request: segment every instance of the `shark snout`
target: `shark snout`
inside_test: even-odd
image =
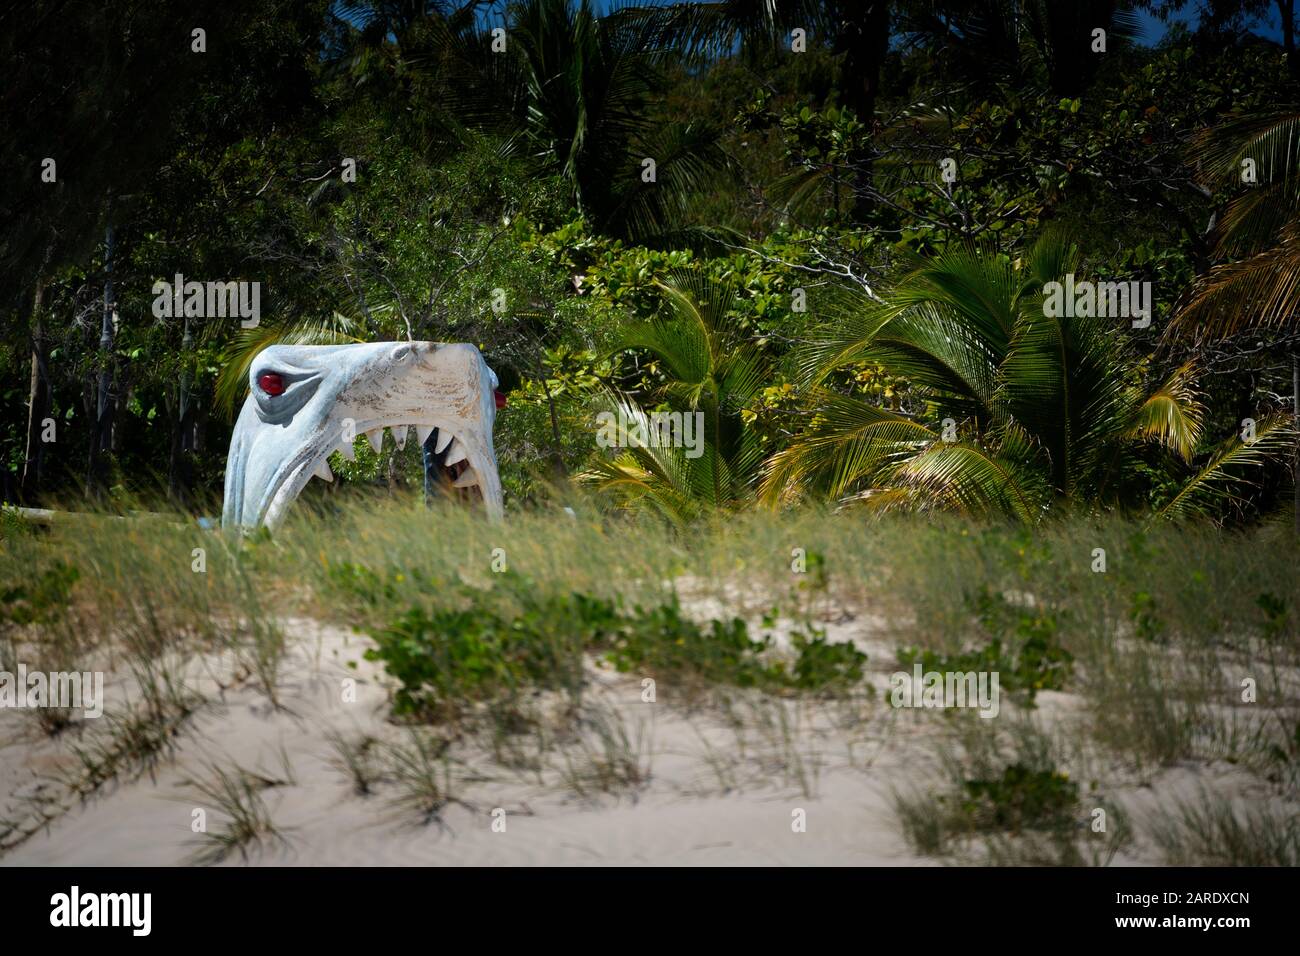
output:
[[[452,473],[456,487],[478,491],[490,515],[502,514],[501,490],[493,444],[497,378],[473,345],[410,342],[327,346],[272,346],[260,353],[250,371],[250,388],[255,390],[268,374],[276,384],[289,383],[286,389],[250,393],[236,425],[227,464],[223,526],[278,525],[288,507],[312,477],[334,480],[327,459],[335,450],[348,460],[355,460],[354,440],[362,434],[377,453],[383,448],[385,429],[400,450],[412,428],[422,447],[436,431],[436,453]]]

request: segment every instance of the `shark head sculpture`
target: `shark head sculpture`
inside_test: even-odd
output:
[[[493,429],[497,407],[497,378],[474,345],[424,342],[384,342],[337,346],[269,346],[257,355],[249,370],[250,392],[235,426],[227,462],[222,525],[228,528],[278,527],[291,504],[313,476],[333,480],[326,458],[336,449],[352,460],[354,436],[364,434],[377,452],[382,446],[384,427],[390,427],[399,449],[404,444],[409,426],[414,426],[422,446],[436,428],[435,448],[458,488],[477,489],[491,517],[502,515],[502,493],[493,443]]]

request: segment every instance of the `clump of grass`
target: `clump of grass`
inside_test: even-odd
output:
[[[1091,717],[1091,731],[1097,741],[1111,750],[1129,754],[1141,765],[1167,766],[1195,754],[1195,729],[1200,720],[1196,701],[1179,694],[1177,690],[1181,685],[1175,663],[1144,647],[1128,651],[1112,648],[1093,662],[1088,700]]]
[[[334,765],[345,773],[351,781],[354,793],[360,796],[370,796],[382,776],[382,770],[379,763],[380,751],[380,740],[369,733],[351,737],[331,728],[325,735],[335,754]]]
[[[1300,813],[1293,808],[1283,809],[1260,805],[1246,808],[1240,812],[1226,797],[1202,791],[1197,800],[1178,800],[1172,812],[1163,812],[1152,823],[1151,835],[1161,851],[1167,864],[1177,866],[1267,866],[1294,867],[1300,864]]]
[[[278,691],[280,670],[288,650],[284,634],[277,620],[263,609],[259,590],[251,579],[250,571],[245,562],[237,561],[231,563],[231,582],[238,596],[238,602],[241,612],[237,619],[240,623],[239,630],[233,637],[234,646],[238,657],[250,673],[254,675],[259,687],[275,709],[282,709]]]
[[[1288,726],[1284,718],[1279,713],[1274,716],[1279,731],[1270,738],[1266,737],[1261,749],[1262,775],[1268,780],[1288,792],[1300,791],[1300,739],[1300,719]],[[1267,734],[1267,727],[1263,733]]]
[[[22,576],[13,583],[0,589],[0,669],[12,672],[17,669],[20,645],[35,658],[29,660],[30,669],[49,673],[79,670],[76,663],[86,648],[81,625],[74,608],[73,589],[81,577],[80,569],[61,559],[55,559],[46,566],[22,568]],[[74,723],[72,707],[43,706],[28,712],[47,736],[55,737]]]
[[[281,777],[269,776],[261,770],[250,770],[236,765],[228,769],[214,763],[206,766],[206,776],[187,778],[182,784],[226,818],[218,828],[202,831],[198,838],[199,847],[192,856],[192,862],[201,865],[212,865],[222,862],[237,852],[243,860],[248,860],[251,851],[273,844],[288,845],[287,838],[276,825],[262,795],[266,789],[292,784],[292,774],[282,753],[286,773]]]
[[[61,559],[55,559],[48,566],[36,572],[30,567],[13,570],[22,577],[13,578],[17,582],[0,589],[0,634],[10,636],[13,631],[27,626],[49,624],[62,618],[70,605],[73,587],[81,577],[80,569]]]
[[[714,715],[723,721],[717,733],[709,734],[692,723],[692,729],[701,747],[696,754],[718,786],[710,792],[727,793],[747,787],[778,787],[815,800],[828,759],[821,748],[822,733],[848,730],[845,720],[860,732],[866,725],[860,697],[850,711],[846,700],[837,697],[833,705],[844,705],[844,710],[829,710],[823,701],[774,696],[755,692],[729,690],[718,693]],[[850,766],[861,768],[871,763],[854,755],[854,741],[846,745]]]
[[[505,700],[487,705],[482,735],[495,763],[510,770],[532,774],[541,784],[545,767],[544,757],[553,744],[551,726],[556,721],[547,719],[540,708],[519,700]],[[577,714],[574,710],[566,707],[562,709],[558,719],[561,724],[571,723]]]
[[[894,791],[894,810],[905,840],[920,854],[932,856],[948,856],[970,861],[982,850],[982,861],[995,865],[1106,865],[1131,838],[1131,831],[1120,808],[1080,793],[1080,786],[1055,765],[1054,743],[1032,724],[1020,722],[1012,731],[1009,749],[994,730],[974,725],[965,732],[961,746],[941,752],[946,780],[931,790]]]
[[[101,725],[83,736],[82,740],[69,748],[77,763],[76,770],[64,773],[64,783],[75,793],[84,799],[118,778],[134,779],[145,773],[153,774],[159,763],[174,756],[181,728],[203,703],[202,697],[188,688],[173,664],[165,660],[135,660],[132,667],[139,696],[138,702],[127,705],[121,713],[105,713],[100,720]]]
[[[76,771],[65,775],[65,781],[73,791],[83,798],[88,797],[107,784],[120,778],[134,776],[143,771],[152,771],[158,762],[174,752],[171,728],[148,715],[130,709],[124,714],[104,715],[105,728],[85,742],[72,745],[71,750],[78,763]]]
[[[36,525],[24,518],[17,508],[6,505],[0,505],[0,541],[10,542],[18,538],[34,536],[36,532]]]
[[[692,724],[692,728],[701,747],[700,758],[710,770],[717,783],[717,792],[725,795],[740,789],[741,779],[738,773],[742,763],[741,756],[732,749],[720,747],[711,742],[708,737]]]
[[[1071,828],[1062,827],[1024,831],[1016,834],[993,832],[985,834],[983,842],[986,863],[990,866],[1063,866],[1067,867],[1088,866],[1098,867],[1110,865],[1117,853],[1132,841],[1132,829],[1127,817],[1118,806],[1098,800],[1097,805],[1091,809],[1091,814],[1104,813],[1104,817],[1093,816],[1089,825],[1079,824]],[[1094,828],[1102,824],[1108,829],[1100,831]]]
[[[1139,640],[1156,644],[1167,644],[1166,626],[1160,615],[1156,600],[1150,592],[1143,590],[1131,591],[1129,614],[1133,635]]]
[[[415,818],[423,825],[434,823],[443,826],[442,813],[451,804],[469,805],[454,795],[450,753],[451,739],[416,728],[409,728],[409,744],[391,743],[383,747],[383,761],[386,772],[397,786],[397,793],[390,800],[391,807],[401,815]]]
[[[929,857],[939,857],[949,850],[951,840],[955,834],[951,833],[943,814],[939,813],[936,797],[919,789],[911,792],[894,791],[892,795],[893,809],[904,838],[917,854]]]
[[[1286,599],[1267,591],[1263,591],[1256,597],[1255,603],[1261,612],[1260,636],[1268,643],[1272,644],[1284,642],[1289,634],[1293,633],[1293,623]]]
[[[745,728],[737,733],[755,733],[759,744],[748,746],[749,758],[755,762],[765,778],[789,789],[795,789],[810,800],[817,796],[824,759],[814,745],[804,708],[799,701],[764,698],[749,698],[741,709],[743,717],[733,710],[731,718]]]
[[[0,855],[14,848],[61,816],[69,809],[66,791],[56,785],[56,781],[51,779],[37,779],[29,790],[5,807],[0,820]]]
[[[601,708],[586,712],[579,721],[575,742],[562,750],[563,765],[559,768],[565,787],[581,799],[594,802],[602,795],[629,795],[634,800],[651,779],[652,741],[642,720],[631,732],[623,716],[613,709]]]

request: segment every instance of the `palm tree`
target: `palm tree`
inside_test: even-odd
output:
[[[774,504],[811,493],[865,502],[877,508],[943,508],[1034,523],[1062,503],[1108,503],[1120,501],[1122,484],[1146,446],[1156,445],[1177,462],[1189,463],[1201,439],[1203,414],[1190,362],[1178,368],[1154,390],[1143,385],[1141,368],[1111,319],[1049,316],[1044,306],[1044,285],[1078,269],[1074,248],[1048,236],[1019,261],[962,247],[914,265],[881,304],[851,298],[838,303],[826,337],[805,351],[802,361],[819,417],[806,433],[767,463],[760,494]],[[1261,423],[1253,443],[1230,442],[1199,470],[1164,511],[1170,516],[1205,509],[1229,492],[1238,469],[1261,463],[1286,438],[1283,422],[1274,418]],[[871,361],[929,391],[929,406],[908,414],[878,408],[862,400],[833,392],[825,384],[837,371]]]
[[[490,44],[477,30],[477,20],[489,0],[339,0],[329,9],[324,58],[328,76],[345,76],[375,104],[389,109],[394,117],[421,122],[433,121],[435,128],[451,114],[443,101],[465,97],[477,84],[464,85],[468,79],[489,78],[494,65],[502,65],[502,57],[491,58]]]
[[[615,235],[647,237],[669,230],[691,194],[707,188],[728,166],[718,144],[718,131],[697,122],[682,122],[656,115],[648,108],[663,84],[663,67],[679,55],[658,21],[616,10],[602,17],[595,14],[589,0],[521,0],[510,7],[510,39],[518,48],[526,97],[522,128],[529,147],[543,168],[560,175],[570,186],[579,209],[596,227]],[[647,176],[646,159],[654,161],[653,179]]]
[[[1300,315],[1300,110],[1289,108],[1238,116],[1201,132],[1193,142],[1191,157],[1207,186],[1250,184],[1248,189],[1231,200],[1214,224],[1214,250],[1218,257],[1236,259],[1218,264],[1202,277],[1167,332],[1172,336],[1190,336],[1201,339],[1227,337],[1245,330],[1274,330],[1294,326]]]
[[[1300,111],[1293,107],[1237,116],[1201,132],[1194,141],[1191,156],[1207,186],[1250,184],[1248,189],[1230,201],[1214,225],[1214,254],[1222,260],[1198,279],[1186,301],[1165,332],[1168,340],[1189,340],[1199,345],[1247,333],[1294,334],[1300,321]],[[1292,414],[1300,417],[1300,351],[1292,347]],[[1296,532],[1300,535],[1300,451],[1297,447],[1293,478]]]
[[[1105,30],[1108,52],[1131,40],[1138,34],[1139,20],[1123,0],[1073,0],[1067,4],[1054,0],[950,0],[942,3],[916,2],[900,3],[898,32],[932,48],[950,60],[958,72],[978,82],[995,76],[1021,85],[1039,76],[1047,88],[1056,96],[1078,96],[1087,89],[1104,60],[1093,48],[1095,29]]]
[[[686,49],[703,54],[725,55],[733,51],[737,44],[752,49],[765,47],[769,50],[775,50],[788,42],[790,31],[798,27],[808,31],[833,29],[833,12],[823,0],[707,0],[697,3],[680,3],[665,7],[645,7],[642,15],[651,16],[667,15],[670,29],[676,33]]]
[[[874,126],[877,100],[880,94],[882,69],[889,51],[893,0],[715,0],[711,2],[690,2],[643,10],[639,15],[663,24],[664,34],[692,60],[699,61],[736,53],[755,59],[774,56],[783,48],[789,50],[795,28],[804,30],[806,43],[825,42],[840,60],[838,91],[839,105],[849,110],[869,133]],[[872,175],[871,162],[861,157],[854,164],[855,199],[854,217],[864,219],[872,208],[868,196]]]
[[[333,63],[347,67],[357,82],[392,87],[399,77],[421,96],[422,119],[442,128],[441,140],[454,141],[460,128],[491,132],[515,149],[526,149],[542,172],[561,177],[578,209],[597,229],[621,237],[643,239],[672,231],[690,196],[713,185],[730,168],[715,128],[658,115],[651,107],[664,86],[664,67],[679,57],[679,42],[665,26],[666,18],[628,7],[597,16],[590,0],[517,0],[506,7],[504,49],[490,30],[475,30],[478,2],[373,2],[342,3],[342,32]],[[645,160],[654,160],[653,176],[647,171]]]
[[[752,500],[763,455],[758,437],[741,413],[754,405],[765,379],[765,366],[754,345],[744,338],[727,315],[736,294],[733,287],[677,272],[659,287],[664,297],[665,313],[627,330],[617,349],[646,352],[661,365],[665,381],[652,398],[671,415],[694,415],[703,426],[692,434],[700,440],[694,448],[657,442],[649,437],[657,433],[655,415],[626,396],[612,395],[604,408],[646,438],[610,458],[596,458],[579,479],[617,496],[626,508],[653,511],[677,521],[685,521],[710,509],[725,508]]]

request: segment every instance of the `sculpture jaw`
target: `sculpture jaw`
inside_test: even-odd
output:
[[[406,427],[414,425],[421,441],[437,428],[439,450],[447,450],[447,464],[468,463],[455,485],[477,488],[490,515],[502,515],[502,494],[493,445],[496,377],[472,344],[384,343],[336,346],[270,346],[258,355],[250,369],[250,392],[235,427],[227,463],[223,527],[279,526],[290,506],[314,474],[332,481],[326,459],[336,449],[353,458],[352,436],[366,434],[377,451],[385,427],[392,428],[399,444],[405,441]]]

